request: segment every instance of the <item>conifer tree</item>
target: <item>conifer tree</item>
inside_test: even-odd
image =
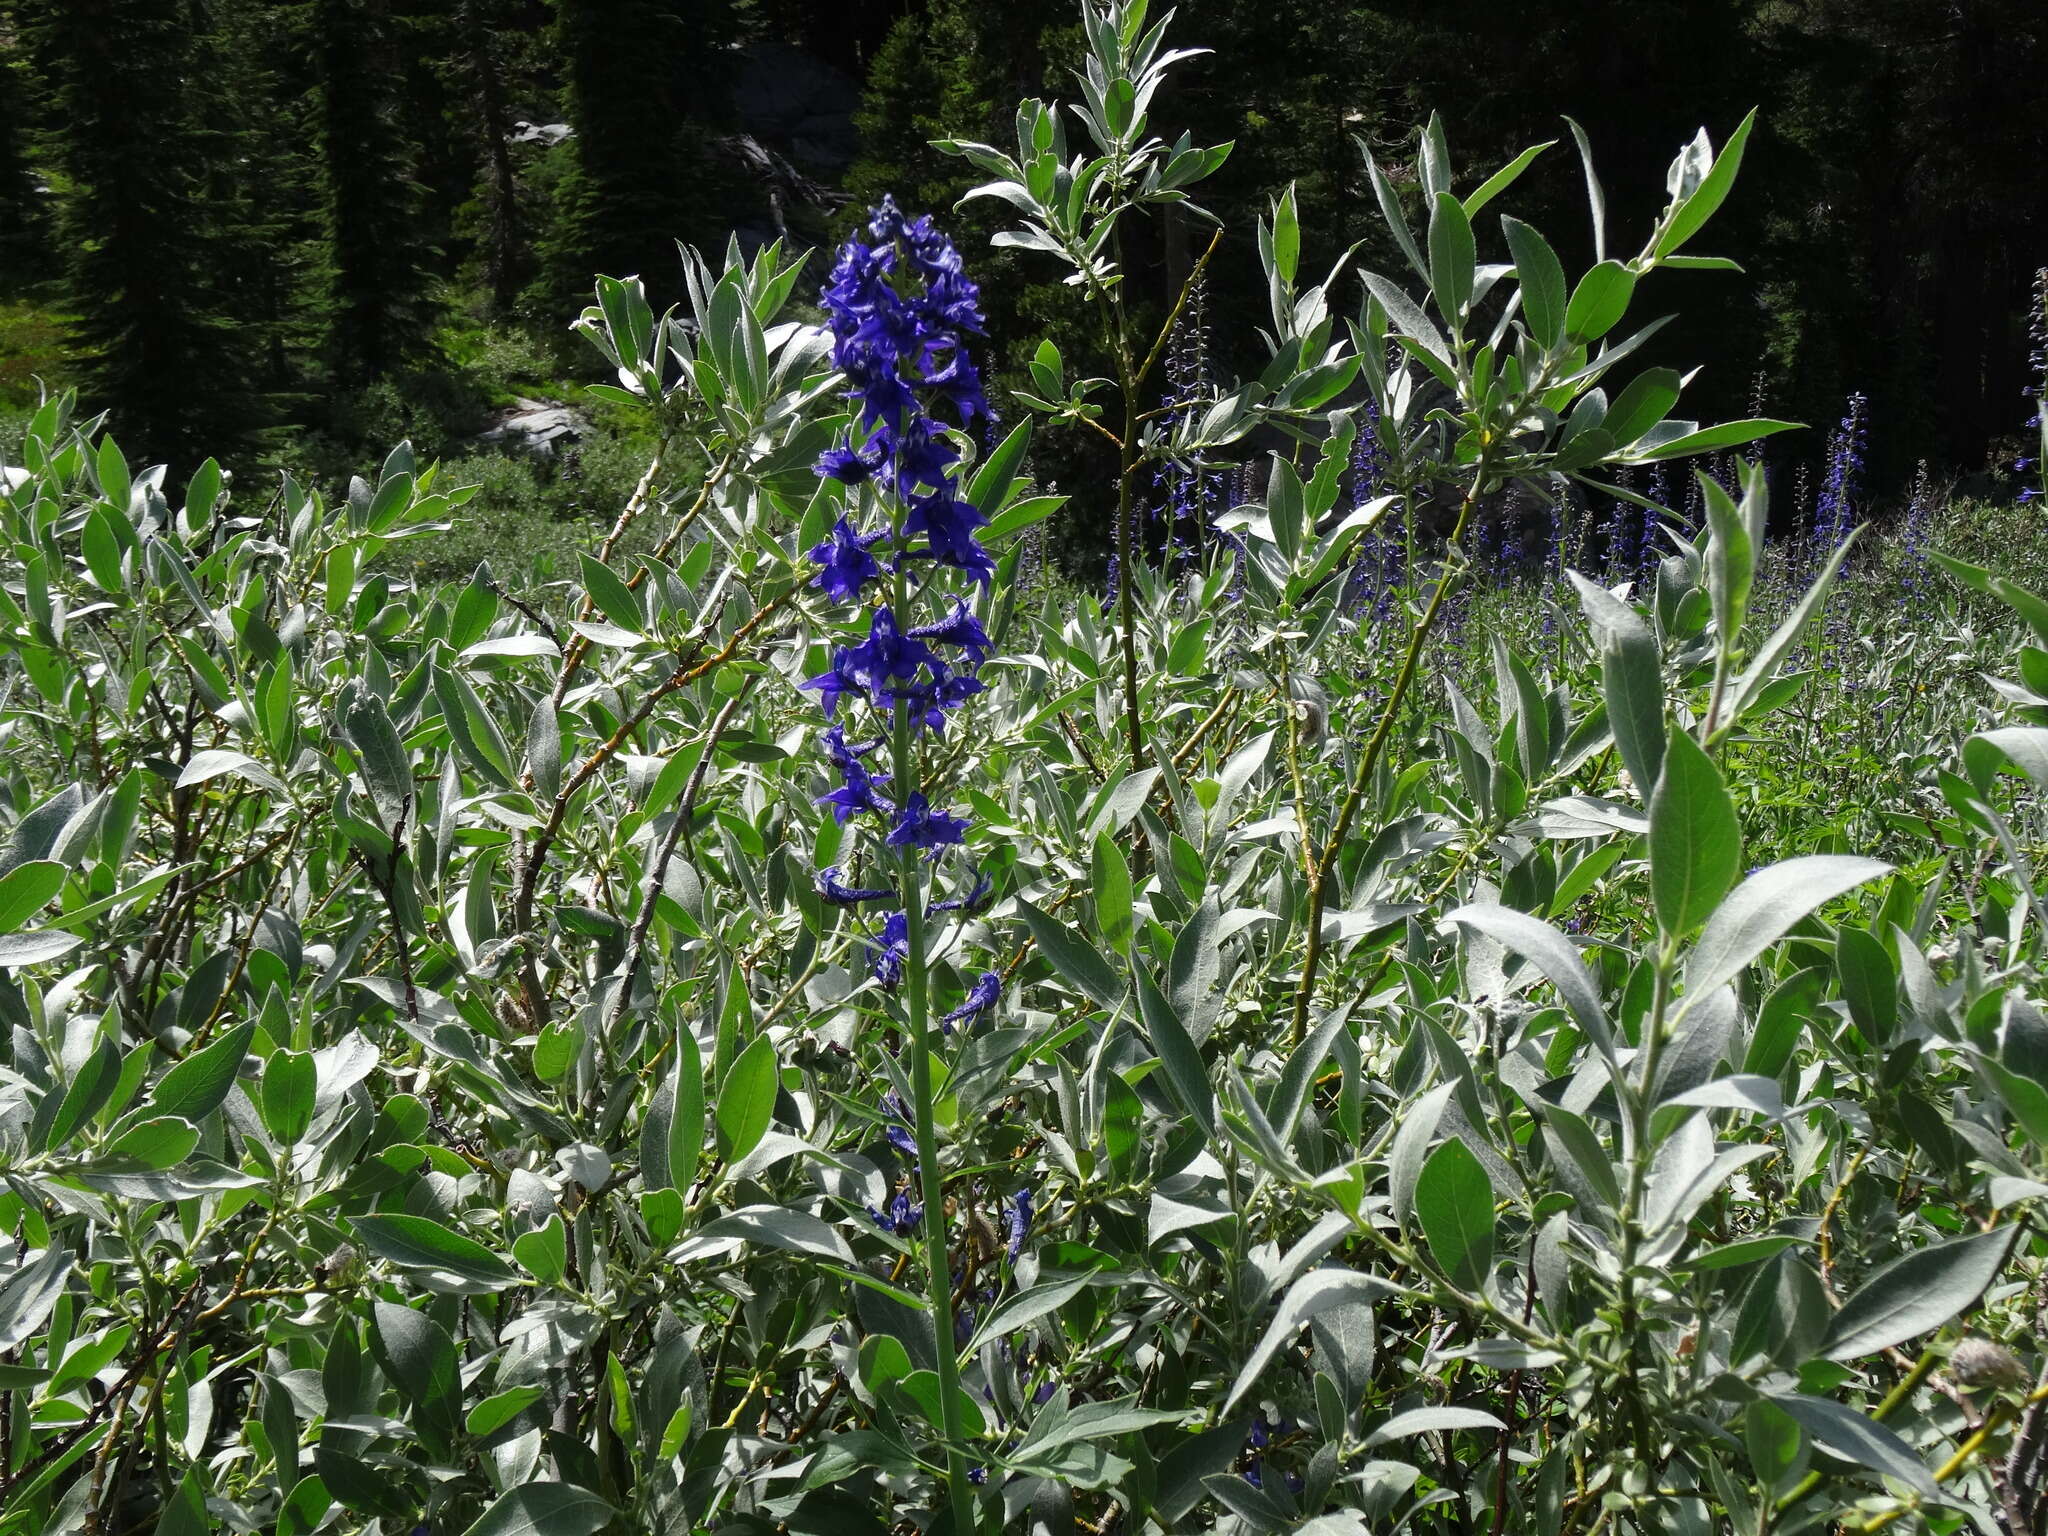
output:
[[[385,0],[314,0],[311,24],[322,111],[321,131],[328,200],[331,274],[330,352],[337,381],[356,386],[399,370],[431,352],[436,308],[432,292],[432,248],[423,234],[416,148],[401,129],[400,54]]]
[[[708,149],[711,133],[726,117],[721,54],[731,43],[731,16],[722,0],[560,0],[557,28],[569,118],[575,132],[573,168],[560,193],[556,230],[549,244],[547,279],[557,305],[586,292],[592,274],[641,275],[657,304],[674,299],[682,288],[675,244],[723,245],[725,188]]]
[[[47,198],[31,161],[32,81],[17,38],[10,32],[0,32],[0,294],[15,295],[46,282],[51,277]]]
[[[205,73],[212,62],[209,12],[184,0],[37,0],[25,8],[26,33],[51,103],[51,155],[65,186],[59,233],[68,258],[63,277],[86,406],[112,411],[114,426],[131,455],[188,463],[197,456],[233,453],[257,440],[274,416],[261,388],[255,333],[243,323],[241,297],[231,290],[234,272],[246,270],[233,208],[210,179],[195,97],[222,84]]]

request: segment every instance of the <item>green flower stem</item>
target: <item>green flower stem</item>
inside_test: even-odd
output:
[[[935,1122],[928,970],[925,951],[924,878],[917,847],[899,849],[900,898],[906,922],[907,955],[901,993],[906,1014],[914,1127],[923,1222],[927,1293],[933,1330],[950,1499],[953,1511],[955,1536],[969,1536],[975,1529],[974,1503],[965,1454],[946,1224],[944,1184]],[[899,702],[894,711],[892,748],[894,787],[900,804],[920,788],[910,709]],[[896,578],[896,613],[907,628],[908,584],[900,569]]]

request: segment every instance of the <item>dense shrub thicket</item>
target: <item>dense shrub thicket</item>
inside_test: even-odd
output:
[[[1739,455],[1785,423],[1680,421],[1681,374],[1639,364],[1641,296],[1723,263],[1693,245],[1733,187],[1751,125],[1682,148],[1648,237],[1622,245],[1582,140],[1597,252],[1575,275],[1511,207],[1526,155],[1487,177],[1459,175],[1440,124],[1421,133],[1419,228],[1373,162],[1361,166],[1407,271],[1307,275],[1292,194],[1256,225],[1270,303],[1257,376],[1226,382],[1185,364],[1201,263],[1160,331],[1128,305],[1118,252],[1141,218],[1187,201],[1229,152],[1152,131],[1151,102],[1183,55],[1137,0],[1087,7],[1081,101],[1022,105],[1015,149],[951,142],[1006,214],[1000,242],[1059,275],[1102,338],[1111,376],[1079,377],[1049,342],[998,425],[976,367],[983,299],[944,229],[883,204],[823,275],[776,248],[687,264],[687,303],[658,316],[635,281],[603,279],[580,323],[657,445],[607,538],[564,581],[416,576],[473,496],[405,446],[339,496],[140,468],[65,395],[42,405],[0,496],[0,810],[0,1351],[0,1530],[11,1532],[1161,1532],[2039,1530],[2048,1420],[2032,1205],[2048,1192],[2040,793],[2048,788],[2048,599],[1929,543],[1934,524],[1767,549],[1768,477]],[[1034,547],[1061,498],[1031,482],[1033,441],[1087,434],[1113,455],[1116,590],[1105,602],[1034,576]],[[2024,519],[2003,511],[1963,549],[2005,555]],[[1551,566],[1513,550],[1546,517]],[[788,317],[822,282],[823,327]]]

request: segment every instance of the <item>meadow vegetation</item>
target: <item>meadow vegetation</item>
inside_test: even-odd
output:
[[[1681,147],[1648,230],[1608,220],[1594,148],[1580,137],[1595,259],[1574,273],[1512,208],[1523,168],[1461,165],[1434,121],[1401,185],[1361,162],[1401,267],[1308,273],[1291,192],[1255,226],[1268,300],[1256,373],[1222,378],[1199,339],[1204,256],[1163,318],[1127,308],[1119,251],[1140,219],[1190,202],[1230,155],[1150,121],[1181,52],[1140,0],[1089,1],[1078,99],[1020,106],[1014,146],[947,141],[1005,216],[998,244],[1057,276],[1108,364],[1087,378],[1048,340],[1011,396],[982,384],[977,252],[888,202],[832,257],[688,253],[684,302],[657,314],[637,280],[602,278],[577,328],[604,362],[587,400],[632,428],[584,470],[603,535],[502,536],[542,494],[532,469],[426,462],[405,444],[348,486],[138,465],[68,391],[33,405],[0,497],[0,1532],[531,1533],[1662,1533],[2044,1529],[2048,1402],[2040,1200],[2048,1196],[2047,827],[2048,567],[2029,506],[1918,491],[1910,507],[1864,527],[1855,412],[1826,449],[1813,516],[1760,455],[1791,423],[1679,419],[1686,377],[1638,351],[1702,269],[1701,232],[1738,186],[1749,121]],[[1096,517],[1116,558],[1110,591],[1082,590],[1044,558],[1054,515]],[[1036,446],[1090,437],[1114,463],[1097,484],[1040,485]]]

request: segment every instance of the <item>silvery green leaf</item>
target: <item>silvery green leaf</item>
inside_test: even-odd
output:
[[[1446,1406],[1408,1410],[1394,1415],[1369,1433],[1363,1443],[1367,1449],[1425,1433],[1439,1433],[1466,1430],[1500,1430],[1506,1427],[1501,1419],[1486,1410]]]
[[[1829,1359],[1852,1360],[1902,1344],[1936,1328],[1977,1301],[2003,1269],[2017,1229],[2008,1227],[1937,1242],[1898,1257],[1870,1273],[1831,1320],[1820,1352]]]
[[[12,1273],[0,1287],[0,1349],[13,1350],[33,1335],[50,1315],[77,1265],[71,1251],[54,1247],[45,1250]]]
[[[1539,919],[1497,904],[1466,904],[1447,915],[1443,923],[1482,932],[1531,963],[1550,982],[1580,1028],[1610,1059],[1613,1055],[1612,1028],[1599,996],[1599,989],[1569,940],[1555,928]]]
[[[1816,1445],[1827,1453],[1898,1480],[1924,1496],[1933,1497],[1937,1488],[1923,1463],[1896,1433],[1862,1412],[1829,1399],[1793,1392],[1772,1393],[1771,1400],[1811,1435]]]
[[[1811,911],[1844,893],[1890,872],[1891,865],[1873,859],[1843,855],[1808,855],[1772,865],[1747,878],[1720,902],[1687,957],[1683,974],[1687,999],[1699,998],[1734,979],[1752,961]]]
[[[1342,1307],[1369,1307],[1372,1302],[1400,1293],[1400,1288],[1377,1276],[1339,1268],[1313,1270],[1296,1281],[1286,1292],[1270,1324],[1240,1370],[1220,1412],[1225,1416],[1255,1383],[1278,1352],[1292,1340],[1299,1329],[1320,1314]]]

